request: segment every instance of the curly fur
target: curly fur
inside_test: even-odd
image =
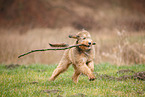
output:
[[[49,81],[51,81],[55,80],[56,77],[61,73],[67,70],[68,67],[72,64],[74,68],[75,71],[72,77],[73,81],[76,83],[78,82],[78,78],[81,73],[82,73],[88,76],[88,77],[90,81],[95,79],[95,76],[93,75],[94,67],[94,61],[93,61],[95,57],[95,50],[93,44],[92,46],[93,41],[92,40],[89,32],[85,30],[83,30],[77,34],[77,38],[78,37],[76,42],[74,43],[77,44],[84,44],[89,46],[90,47],[81,46],[69,49],[67,49],[64,53],[62,58],[57,67],[54,71],[52,75],[49,79]]]

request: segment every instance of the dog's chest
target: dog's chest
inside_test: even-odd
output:
[[[74,63],[75,63],[79,61],[88,62],[93,60],[94,59],[94,55],[92,51],[79,51],[76,49],[70,49],[69,57],[73,64]]]

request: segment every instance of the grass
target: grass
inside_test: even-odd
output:
[[[35,96],[33,97],[41,96],[39,97],[48,96],[56,96],[60,95],[65,97],[68,96],[83,94],[89,97],[100,96],[98,97],[111,96],[115,97],[126,96],[134,97],[137,96],[145,96],[145,82],[140,80],[136,80],[130,79],[121,81],[105,79],[104,78],[100,78],[96,76],[98,78],[94,81],[90,82],[86,76],[81,75],[77,84],[73,83],[71,76],[73,75],[73,71],[74,71],[72,66],[64,73],[59,76],[54,82],[51,82],[47,81],[50,76],[57,65],[49,65],[51,66],[45,65],[36,64],[34,65],[22,65],[18,67],[14,68],[8,68],[7,69],[5,65],[0,65],[0,96],[3,97],[19,97],[17,96],[25,97],[30,96],[28,97]],[[122,66],[118,66],[107,64],[98,64],[100,65],[95,65],[95,73],[96,71],[99,75],[101,74],[105,74],[118,77],[123,75],[121,74],[116,74],[117,71],[123,69],[128,69],[132,70],[136,72],[145,70],[145,65]],[[43,90],[59,90],[59,92],[55,93],[51,93],[43,92]]]

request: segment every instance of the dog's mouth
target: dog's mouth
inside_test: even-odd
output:
[[[89,50],[93,47],[92,46],[90,43],[90,45],[86,45],[84,48],[84,49]]]
[[[91,49],[92,47],[92,45],[89,45],[88,44],[87,49]]]
[[[79,46],[80,49],[85,50],[89,50],[93,47],[90,45],[85,45],[84,43],[84,46]]]
[[[88,50],[92,49],[92,45],[94,45],[96,44],[92,42],[88,42],[86,41],[82,43],[78,43],[83,45],[84,46],[79,46],[80,49],[84,50]]]

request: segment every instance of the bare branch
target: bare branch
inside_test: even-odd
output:
[[[64,50],[69,49],[74,47],[83,46],[89,47],[87,45],[81,44],[78,44],[70,46],[67,47],[55,48],[42,49],[34,50],[31,51],[23,54],[17,57],[19,58],[23,56],[27,55],[34,52],[42,51],[55,50]],[[94,43],[94,45],[95,45],[95,44]]]
[[[77,35],[69,35],[69,39],[70,38],[78,39],[80,37]]]
[[[50,43],[48,44],[52,47],[68,47],[69,45],[70,44],[62,43],[58,43],[60,44],[56,43],[55,44],[53,43],[54,44]],[[96,43],[94,41],[92,45],[96,45]]]
[[[49,43],[50,46],[53,47],[68,47],[69,45],[65,43],[59,43],[61,44],[56,43],[56,44]]]

